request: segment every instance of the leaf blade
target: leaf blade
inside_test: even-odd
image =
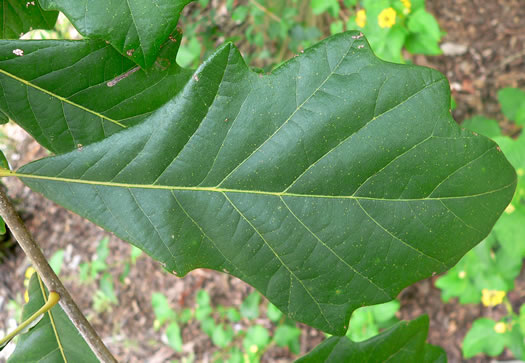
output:
[[[146,73],[139,69],[105,42],[92,40],[76,41],[0,41],[0,110],[28,131],[43,146],[56,153],[63,153],[100,140],[127,127],[139,123],[180,91],[191,75],[190,71],[181,68],[174,62],[181,38],[177,32],[177,36],[165,44],[155,66]],[[16,48],[24,50],[24,56],[18,57],[11,52]]]
[[[60,10],[66,15],[81,34],[89,38],[106,40],[110,43],[124,56],[128,57],[145,69],[149,68],[153,64],[159,53],[161,45],[166,41],[176,26],[182,9],[193,0],[178,0],[174,1],[164,0],[153,3],[147,3],[130,0],[117,0],[109,3],[102,0],[91,1],[82,7],[64,0],[39,0],[45,10]]]
[[[376,59],[358,33],[349,32],[326,40],[275,71],[274,75],[261,78],[248,70],[237,50],[227,44],[200,67],[181,93],[147,121],[83,150],[27,164],[17,174],[28,186],[138,246],[179,276],[201,266],[230,273],[253,285],[289,316],[335,334],[344,334],[350,314],[356,307],[391,301],[404,286],[452,267],[459,258],[486,236],[512,196],[516,181],[516,174],[492,141],[459,129],[450,116],[448,83],[437,72],[418,67],[388,64]]]
[[[98,362],[98,360],[59,305],[56,305],[30,330],[26,333],[21,335],[17,343],[15,350],[7,362],[38,361],[44,359],[55,362],[77,361],[88,362]],[[43,306],[47,298],[47,290],[41,282],[36,272],[31,278],[28,289],[30,299],[28,303],[24,306],[22,319],[26,318]]]

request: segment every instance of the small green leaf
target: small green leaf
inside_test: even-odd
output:
[[[201,328],[207,335],[211,337],[216,327],[216,324],[213,318],[209,316],[207,316],[199,320],[200,319],[196,318],[201,322]]]
[[[407,24],[408,30],[413,33],[422,35],[426,38],[429,38],[435,41],[439,41],[441,38],[441,31],[439,25],[434,16],[423,9],[419,9],[410,14]]]
[[[241,320],[241,316],[239,312],[239,311],[234,308],[228,308],[226,312],[228,319],[232,322],[238,322]]]
[[[276,306],[271,303],[268,303],[267,310],[267,316],[271,321],[275,323],[279,321],[282,318],[283,314]]]
[[[299,342],[299,338],[301,334],[301,330],[294,326],[285,325],[281,325],[277,327],[273,338],[276,344],[281,347],[289,347],[290,351],[295,354],[299,354],[300,349]]]
[[[500,136],[501,136],[501,130],[496,120],[486,118],[482,116],[474,116],[473,118],[465,120],[461,125],[463,127],[472,131],[490,138],[494,138]]]
[[[233,339],[234,334],[232,328],[228,324],[225,328],[222,324],[215,326],[215,328],[211,336],[212,342],[217,346],[221,348],[224,348],[230,344]]]
[[[49,263],[55,274],[59,275],[61,271],[61,269],[63,265],[63,261],[65,250],[63,249],[59,249],[53,254],[49,260]]]
[[[37,325],[24,334],[20,335],[14,352],[8,359],[8,363],[31,362],[82,362],[84,363],[99,362],[95,356],[60,306],[57,304],[47,313],[42,318]],[[48,291],[40,281],[36,272],[31,278],[28,289],[29,297],[29,301],[24,307],[22,316],[22,320],[25,320],[44,305],[48,295]]]
[[[159,329],[167,322],[176,321],[176,312],[172,309],[170,304],[168,300],[164,294],[160,293],[152,293],[152,305],[156,321],[155,322],[155,330]]]
[[[462,346],[463,356],[467,359],[481,353],[484,353],[490,356],[497,356],[503,352],[507,340],[506,338],[506,334],[497,333],[494,328],[495,328],[496,322],[490,319],[485,318],[481,318],[474,321],[473,325],[464,338]]]
[[[249,354],[255,354],[268,345],[270,341],[270,335],[267,329],[260,325],[254,325],[247,330],[246,335],[243,340],[243,346],[245,351]]]
[[[398,300],[394,300],[389,302],[382,304],[375,305],[370,307],[376,321],[380,323],[386,322],[394,318],[396,313],[400,310],[400,304]]]
[[[118,299],[115,293],[113,281],[113,277],[109,273],[105,273],[101,278],[100,283],[100,289],[109,301],[114,304],[118,304]]]
[[[261,298],[260,294],[257,292],[253,292],[249,295],[248,295],[241,305],[240,310],[241,315],[246,318],[251,319],[255,319],[259,317],[259,306]]]
[[[168,326],[166,330],[166,334],[168,341],[169,345],[177,352],[181,352],[182,350],[182,343],[183,343],[180,329],[179,325],[175,322],[171,322]]]
[[[498,99],[500,103],[502,111],[509,120],[516,121],[518,112],[522,108],[525,104],[525,91],[517,88],[504,88],[498,91]]]

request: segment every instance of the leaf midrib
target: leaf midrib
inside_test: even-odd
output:
[[[50,91],[40,87],[24,79],[14,75],[0,68],[0,74],[4,74],[4,75],[17,81],[27,86],[47,94],[52,97],[57,99],[62,102],[67,103],[86,112],[90,113],[98,117],[107,121],[115,124],[123,128],[128,128],[118,121],[110,118],[98,112],[91,110],[64,97],[58,95]]]
[[[70,178],[35,175],[15,172],[2,169],[0,172],[0,177],[13,176],[23,179],[23,178],[89,185],[113,187],[121,188],[136,189],[167,190],[205,192],[228,193],[250,194],[280,197],[320,198],[329,199],[341,199],[364,200],[399,202],[407,202],[431,200],[442,200],[472,198],[499,192],[513,186],[516,182],[516,180],[509,184],[502,187],[481,193],[475,194],[458,196],[438,197],[408,198],[384,198],[349,195],[327,195],[311,194],[291,193],[283,191],[277,192],[258,190],[250,190],[215,187],[183,186],[176,186],[149,184],[137,184],[75,179]]]

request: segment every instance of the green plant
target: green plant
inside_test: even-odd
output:
[[[242,303],[239,309],[232,307],[212,306],[208,293],[204,290],[199,290],[196,295],[196,304],[195,309],[184,309],[179,313],[172,309],[170,303],[162,293],[153,293],[152,298],[152,303],[156,319],[154,323],[154,329],[158,330],[165,327],[166,342],[176,351],[181,352],[183,341],[181,332],[186,324],[195,320],[199,322],[202,330],[211,340],[216,350],[213,356],[213,362],[259,362],[263,354],[272,346],[287,347],[293,354],[299,354],[300,348],[299,338],[302,332],[294,322],[284,317],[282,313],[270,302],[266,307],[266,315],[275,325],[270,329],[256,323],[255,320],[260,316],[261,300],[261,295],[256,292],[251,293]]]
[[[390,301],[406,286],[450,268],[485,237],[511,200],[516,186],[516,173],[495,142],[457,127],[450,114],[450,90],[447,80],[437,71],[417,66],[388,63],[376,58],[361,31],[337,34],[315,45],[266,75],[251,70],[231,42],[219,47],[196,71],[182,69],[174,62],[181,32],[171,33],[186,1],[161,0],[141,6],[128,2],[107,12],[108,3],[94,0],[88,10],[65,0],[39,1],[44,8],[62,10],[81,34],[94,38],[76,41],[0,41],[0,109],[56,155],[29,163],[14,171],[2,167],[0,177],[17,177],[35,191],[102,226],[159,261],[168,272],[180,277],[197,268],[209,268],[228,273],[254,286],[288,317],[336,335],[345,336],[352,312],[358,308]],[[0,212],[32,260],[43,281],[61,295],[61,306],[101,360],[114,361],[25,230],[4,193],[0,190]],[[363,345],[375,346],[382,355],[399,352],[417,361],[423,356],[435,359],[442,351],[426,348],[427,318],[421,318],[409,324],[404,322],[365,343],[352,343],[346,338],[329,338],[342,343],[345,353],[358,354]],[[208,296],[198,295],[195,317],[218,346],[229,346],[231,331],[213,316]],[[242,342],[244,353],[257,359],[270,341],[270,331],[259,324],[248,328]],[[416,350],[404,349],[395,343],[417,334]],[[256,316],[257,297],[251,297],[242,311]],[[293,326],[280,334],[280,344],[293,341]],[[169,333],[176,338],[175,327]]]
[[[386,303],[358,309],[353,312],[349,324],[349,328],[346,334],[346,336],[355,342],[360,342],[378,335],[381,331],[389,328],[398,322],[396,314],[400,307],[399,301],[394,300]]]
[[[394,62],[405,63],[401,50],[405,49],[414,54],[438,55],[442,53],[439,43],[444,34],[434,16],[425,10],[425,0],[363,0],[361,1],[345,1],[346,5],[354,8],[354,13],[345,24],[347,29],[360,29],[367,37],[375,53],[382,59]],[[329,11],[333,14],[338,13],[339,5],[337,1],[318,1],[312,0],[315,12]],[[335,22],[337,31],[343,31],[343,21]]]
[[[460,303],[481,303],[487,307],[493,307],[504,303],[506,307],[506,316],[499,322],[486,318],[477,319],[466,336],[463,345],[463,354],[467,359],[481,352],[496,357],[508,346],[517,359],[524,359],[524,355],[522,309],[518,315],[513,310],[506,297],[507,293],[514,289],[514,281],[521,271],[525,252],[525,136],[519,136],[516,140],[502,134],[497,121],[480,116],[463,121],[462,126],[496,140],[517,171],[518,185],[512,201],[496,224],[489,236],[459,261],[457,265],[436,281],[436,286],[442,290],[442,297],[445,302],[456,296]],[[497,93],[504,113],[509,120],[517,120],[516,111],[522,107],[519,96],[521,91],[510,88],[506,88]]]

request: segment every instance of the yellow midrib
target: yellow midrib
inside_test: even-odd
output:
[[[86,180],[47,176],[19,173],[4,169],[0,169],[0,177],[9,176],[14,176],[23,179],[23,178],[63,182],[69,183],[126,188],[141,189],[164,190],[192,191],[226,193],[234,193],[264,195],[282,197],[322,198],[327,199],[350,199],[369,200],[392,201],[408,202],[409,201],[436,200],[459,199],[477,197],[497,192],[511,187],[515,181],[500,188],[482,193],[462,196],[439,197],[429,198],[431,197],[406,199],[394,199],[348,195],[339,196],[335,195],[326,195],[304,194],[285,192],[277,192],[253,190],[248,190],[213,187],[205,187],[173,186],[150,184],[137,184],[97,181],[91,180]]]
[[[75,107],[92,114],[103,119],[115,124],[123,128],[127,128],[127,126],[100,113],[89,109],[70,100],[38,86],[26,80],[12,74],[4,70],[0,69],[0,73],[5,75],[15,80],[24,84],[29,87],[30,87],[47,94],[65,103],[67,103]]]
[[[68,362],[59,336],[58,333],[51,310],[48,311],[51,325],[54,332],[58,347],[62,356],[64,363]],[[48,298],[42,281],[39,275],[37,273],[38,280],[43,298],[44,298],[44,302],[47,303]]]

